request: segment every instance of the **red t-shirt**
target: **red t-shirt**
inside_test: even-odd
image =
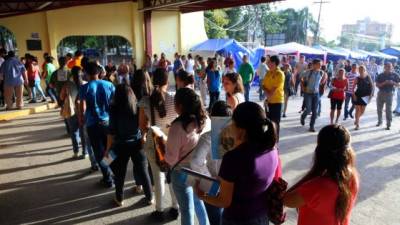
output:
[[[28,80],[33,81],[37,79],[39,79],[39,67],[36,65],[31,65],[28,67],[27,74]]]
[[[305,204],[299,210],[298,225],[339,225],[339,222],[336,220],[335,211],[336,200],[338,196],[339,192],[337,183],[331,179],[326,177],[317,177],[303,184],[295,190],[304,200]],[[358,190],[358,182],[356,179],[356,187],[352,189],[354,189],[349,212],[347,217],[343,225],[350,225],[350,218],[351,210],[354,205]]]
[[[342,89],[344,89],[340,91],[334,90],[333,90],[331,99],[341,100],[344,100],[345,98],[345,90],[344,90],[347,84],[347,79],[339,80],[340,79],[335,79],[332,81],[332,85],[333,87]]]

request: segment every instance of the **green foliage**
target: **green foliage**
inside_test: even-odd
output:
[[[333,48],[338,46],[336,42],[337,41],[331,40],[333,41],[327,41],[323,38],[320,38],[319,43],[320,44],[327,47]]]
[[[287,9],[281,12],[286,19],[285,27],[286,27],[285,33],[286,37],[286,42],[297,42],[303,44],[305,44],[307,39],[308,25],[310,17],[309,15],[308,8],[304,8],[304,9],[297,11],[293,9]]]
[[[316,37],[318,33],[317,23],[309,12],[308,7],[300,10],[288,9],[279,12],[275,8],[271,9],[270,4],[260,4],[256,5],[252,5],[220,10],[204,11],[206,32],[209,38],[223,38],[227,36],[242,42],[254,41],[255,39],[262,38],[266,45],[266,39],[268,34],[284,33],[286,38],[286,42],[297,42],[305,44],[307,39],[307,34],[309,29]]]
[[[16,46],[16,39],[14,35],[11,31],[6,28],[2,26],[0,26],[0,45],[1,47],[6,49],[7,50],[15,50]]]
[[[229,22],[228,16],[224,10],[214,10],[210,11],[206,11],[204,12],[205,20],[205,26],[206,32],[208,36],[210,39],[215,38],[225,38],[227,34],[226,35],[226,31],[223,27],[230,23]]]
[[[231,28],[229,27],[233,27],[233,29],[229,29],[225,32],[227,32],[227,36],[241,42],[246,42],[247,40],[247,31],[248,27],[244,27],[243,29],[239,29],[242,27],[236,27],[245,24],[250,20],[250,18],[248,14],[244,14],[243,9],[242,7],[237,7],[235,8],[226,9],[226,13],[229,19],[229,22],[226,27]]]

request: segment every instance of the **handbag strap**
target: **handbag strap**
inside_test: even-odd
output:
[[[184,155],[175,165],[171,167],[171,171],[175,169],[179,164],[191,154],[196,148],[194,146],[194,148]]]

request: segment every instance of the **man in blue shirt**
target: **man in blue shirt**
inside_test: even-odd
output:
[[[175,60],[173,64],[173,71],[175,79],[175,83],[176,81],[176,78],[180,70],[183,70],[183,64],[180,56],[179,53],[175,53]],[[178,89],[176,84],[175,84],[176,90]]]
[[[222,78],[221,74],[218,67],[217,68],[217,64],[216,60],[212,60],[210,64],[209,63],[209,68],[206,69],[207,78],[209,94],[209,109],[210,111],[213,105],[213,104],[219,100],[221,90]]]
[[[111,174],[111,170],[109,166],[104,164],[101,162],[104,156],[104,152],[106,149],[107,138],[109,122],[109,111],[111,102],[115,92],[115,88],[111,82],[100,80],[99,75],[101,72],[101,68],[96,63],[90,62],[85,66],[85,70],[89,77],[89,82],[81,87],[79,94],[81,100],[80,107],[81,105],[81,110],[84,114],[85,123],[87,127],[88,134],[96,160],[102,172],[103,176],[102,183],[107,187],[113,187],[113,180]]]
[[[304,97],[306,109],[301,116],[301,123],[304,127],[305,123],[306,116],[311,112],[312,112],[309,132],[315,132],[315,123],[317,116],[317,110],[319,102],[319,90],[320,84],[325,82],[327,78],[327,75],[321,71],[321,61],[317,59],[313,61],[313,66],[312,70],[308,71],[303,74],[301,78],[304,88]]]
[[[12,97],[14,92],[16,96],[16,105],[18,109],[22,109],[23,105],[23,92],[24,84],[27,84],[27,72],[24,65],[20,62],[13,51],[10,51],[8,54],[7,59],[2,65],[0,69],[0,79],[2,79],[4,83],[4,97],[6,105],[6,109],[8,110],[12,109],[13,103]]]

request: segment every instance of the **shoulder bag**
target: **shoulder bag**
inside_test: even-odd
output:
[[[169,167],[165,160],[165,156],[167,139],[162,135],[152,130],[153,144],[154,147],[156,164],[157,164],[161,172],[167,172]],[[155,115],[154,108],[151,103],[151,100],[150,103],[151,123],[152,127],[156,125],[155,120]]]
[[[267,212],[269,221],[276,225],[285,223],[286,218],[286,213],[284,209],[283,200],[285,194],[287,189],[288,183],[280,177],[279,173],[277,171],[272,182],[266,191],[266,196]],[[280,158],[279,160],[279,164],[277,170],[278,170],[281,165]]]

